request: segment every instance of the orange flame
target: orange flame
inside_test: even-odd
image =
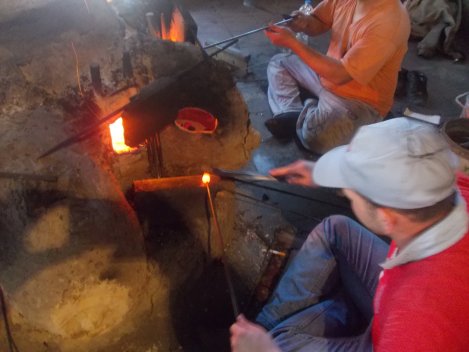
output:
[[[167,30],[165,19],[163,14],[161,14],[161,38],[165,40],[169,40],[173,42],[185,42],[185,25],[183,16],[177,7],[172,14],[172,18],[169,26],[169,30]]]
[[[121,154],[131,152],[137,149],[130,147],[125,144],[124,133],[123,120],[120,116],[115,122],[109,125],[110,132],[112,141],[112,146],[114,150],[117,154]]]
[[[210,183],[210,174],[208,173],[204,173],[202,177],[202,180],[203,184],[207,184]]]

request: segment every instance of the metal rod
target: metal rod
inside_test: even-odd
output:
[[[146,140],[147,148],[147,154],[149,163],[150,171],[153,177],[160,178],[163,176],[163,164],[160,135],[157,131],[154,136],[151,137]]]
[[[234,177],[229,178],[235,181],[243,183],[251,186],[268,190],[274,191],[279,193],[288,195],[307,200],[333,206],[349,210],[351,206],[345,205],[338,204],[320,199],[306,196],[302,194],[268,186],[263,183],[254,182],[243,180],[242,178]]]
[[[295,17],[291,17],[277,22],[273,24],[265,26],[240,34],[212,44],[210,44],[202,48],[205,49],[210,48],[228,42],[256,33],[265,30],[271,26],[272,25],[280,25],[285,24],[293,20],[294,18]]]
[[[6,301],[3,289],[0,285],[0,295],[1,309],[3,317],[4,325],[8,343],[9,348],[9,352],[19,352],[19,350],[14,340],[11,330],[8,317],[8,311],[6,303]]]
[[[32,174],[26,173],[12,172],[0,171],[0,178],[22,179],[32,180],[37,181],[54,182],[58,182],[58,177],[54,175],[44,174]]]
[[[108,114],[83,130],[61,142],[47,151],[36,159],[40,159],[45,157],[63,148],[67,147],[83,140],[87,138],[92,136],[96,132],[100,130],[94,130],[99,126],[113,118],[117,118],[116,115],[123,111],[128,104],[126,104]]]
[[[215,226],[222,252],[221,257],[222,263],[230,297],[234,315],[235,319],[239,316],[239,309],[230,272],[225,262],[225,255],[224,257],[225,248],[220,226],[218,220],[215,210],[211,195],[211,192],[209,186],[209,182],[207,182],[206,187],[210,209],[211,211],[213,221]]]
[[[102,88],[102,81],[100,71],[100,67],[98,64],[94,63],[90,65],[90,72],[92,84],[94,89],[97,93],[101,95],[103,91]]]
[[[154,137],[155,145],[156,151],[155,149],[156,155],[157,167],[157,171],[160,178],[163,176],[163,156],[162,151],[161,140],[159,132],[157,130]]]

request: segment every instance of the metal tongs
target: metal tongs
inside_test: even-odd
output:
[[[275,23],[265,26],[234,36],[218,42],[211,44],[207,45],[202,49],[207,49],[228,42],[256,33],[267,29],[272,25],[276,25],[277,26],[285,24],[290,22],[297,16],[285,15],[284,14],[284,19]]]
[[[263,175],[255,172],[245,171],[237,171],[221,169],[217,168],[213,168],[212,173],[222,178],[228,178],[233,180],[249,182],[261,182],[266,181],[271,182],[273,181],[276,182],[280,180],[270,175]]]

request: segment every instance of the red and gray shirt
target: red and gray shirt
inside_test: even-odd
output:
[[[468,214],[465,202],[461,196],[453,211],[444,219],[421,234],[402,250],[398,250],[392,242],[387,260],[382,264],[383,270],[374,299],[374,318],[372,328],[373,351],[466,351],[469,347],[469,251]],[[461,190],[462,195],[468,200],[466,190]]]

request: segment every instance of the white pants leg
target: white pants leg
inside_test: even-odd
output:
[[[282,53],[274,56],[269,63],[267,70],[267,75],[269,83],[268,94],[268,99],[270,107],[274,116],[280,113],[292,111],[300,111],[304,108],[300,98],[300,94],[299,87],[303,87],[318,97],[323,88],[316,73],[310,68],[296,55]]]
[[[340,97],[330,92],[322,86],[318,75],[297,56],[292,54],[277,54],[271,60],[267,69],[267,75],[269,83],[268,94],[268,99],[270,107],[274,116],[283,113],[293,111],[301,112],[297,125],[297,134],[304,147],[314,152],[322,154],[336,146],[348,143],[356,131],[361,126],[377,122],[383,119],[375,108],[361,101]],[[318,100],[304,107],[301,100],[299,87],[304,88],[317,97]]]

